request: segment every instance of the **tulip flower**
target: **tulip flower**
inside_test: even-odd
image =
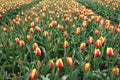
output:
[[[34,33],[34,29],[33,28],[29,28],[31,29],[29,30],[31,34]]]
[[[41,32],[41,28],[37,26],[35,28],[37,32]]]
[[[27,35],[27,39],[28,41],[32,41],[33,38],[31,37],[33,36]]]
[[[99,57],[101,54],[101,53],[99,49],[95,49],[94,54],[95,57]]]
[[[50,60],[49,63],[49,68],[52,69],[54,68],[54,64],[53,60]]]
[[[34,28],[35,25],[34,22],[31,22],[31,28]]]
[[[33,48],[35,51],[38,46],[38,44],[36,43],[33,44]]]
[[[37,47],[34,52],[35,52],[36,56],[39,56],[37,57],[41,56],[41,49],[38,47]]]
[[[88,44],[90,44],[90,45],[94,43],[94,40],[91,36],[88,40]]]
[[[33,69],[30,74],[30,80],[35,80],[38,76],[38,74],[36,69]]]
[[[57,68],[59,68],[59,69],[63,68],[64,64],[63,66],[63,62],[61,58],[57,60],[56,63]]]
[[[67,64],[68,66],[72,66],[73,64],[73,59],[70,57],[66,57]]]
[[[87,72],[90,70],[90,63],[85,63],[84,66],[84,71]]]
[[[48,37],[49,33],[46,31],[44,31],[44,37]]]
[[[80,48],[80,50],[84,50],[86,46],[86,43],[81,43]]]
[[[98,39],[95,44],[97,48],[101,48],[102,46],[102,44],[100,40]]]
[[[118,76],[119,74],[119,68],[112,68],[112,74]]]
[[[80,33],[80,27],[76,28],[76,34],[79,35]]]
[[[69,46],[69,45],[68,41],[64,41],[64,48],[68,48]]]
[[[22,48],[25,46],[25,42],[22,40],[19,42],[19,46]]]
[[[20,39],[19,38],[15,38],[15,41],[18,45],[20,41]]]
[[[106,54],[107,52],[108,57],[112,57],[113,55],[113,49],[111,47],[107,47]]]

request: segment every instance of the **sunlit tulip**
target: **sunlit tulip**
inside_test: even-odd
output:
[[[33,28],[29,28],[31,29],[29,30],[31,34],[34,33],[34,29]]]
[[[52,69],[54,68],[54,64],[53,60],[50,60],[49,63],[49,68]]]
[[[68,41],[64,41],[64,48],[68,48],[69,46],[69,45]]]
[[[117,68],[113,67],[115,68],[112,68],[112,74],[118,76],[119,74],[119,68],[115,67]]]
[[[22,48],[25,46],[25,42],[22,40],[19,42],[19,46]]]
[[[20,41],[20,39],[19,38],[15,38],[15,41],[18,45]]]
[[[35,42],[33,45],[33,50],[37,50],[36,49],[38,46],[37,42],[36,44]]]
[[[63,66],[63,62],[61,58],[57,60],[56,63],[57,68],[59,68],[59,69],[63,68],[64,64]]]
[[[41,49],[38,47],[37,47],[34,52],[35,52],[36,56],[40,57],[41,55]]]
[[[64,31],[64,37],[67,38],[68,38],[69,34],[68,35],[67,31]]]
[[[33,69],[30,74],[30,80],[35,80],[38,76],[38,74],[36,69]]]
[[[36,25],[35,29],[37,32],[41,32],[41,28],[37,26]]]
[[[101,48],[102,46],[102,44],[101,40],[98,39],[95,44],[97,48]]]
[[[3,32],[7,32],[7,28],[5,27],[3,27]]]
[[[70,57],[66,57],[66,61],[68,66],[72,66],[73,64],[73,59]]]
[[[32,41],[33,38],[31,37],[33,36],[27,35],[27,39],[28,41]]]
[[[84,66],[84,71],[87,72],[90,70],[90,63],[85,63]]]
[[[48,37],[49,34],[48,31],[44,31],[44,37]]]
[[[107,47],[106,54],[107,52],[108,57],[112,57],[113,55],[113,49],[111,47]]]
[[[87,22],[85,21],[82,22],[82,27],[85,28],[87,27]]]
[[[80,48],[80,50],[84,50],[86,46],[86,43],[81,43]]]
[[[96,28],[95,31],[95,35],[98,36],[99,32]]]
[[[105,42],[106,38],[101,36],[99,39],[103,45]]]
[[[94,40],[91,36],[88,40],[88,44],[90,44],[90,45],[94,43]]]
[[[80,27],[76,28],[76,34],[79,35],[80,33]]]
[[[101,53],[99,49],[95,49],[94,54],[95,57],[100,57]]]
[[[30,26],[31,24],[31,28],[34,28],[35,25],[34,22],[31,22]]]

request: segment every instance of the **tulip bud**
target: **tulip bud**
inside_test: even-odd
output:
[[[90,44],[90,45],[94,43],[94,40],[91,36],[88,40],[88,44]]]
[[[119,74],[119,68],[112,68],[112,74],[118,76]]]
[[[104,39],[106,38],[101,36],[99,39],[101,41],[102,45],[104,44],[106,39]]]
[[[38,44],[36,43],[33,44],[33,48],[35,51],[38,46]]]
[[[95,42],[97,43],[95,44],[97,48],[101,48],[102,46],[102,44],[100,40],[99,39]]]
[[[29,30],[31,34],[34,33],[34,29],[33,28],[29,28],[31,29]]]
[[[84,66],[84,71],[87,72],[90,70],[90,63],[85,63]]]
[[[72,66],[73,64],[73,59],[70,57],[66,57],[67,64],[68,66]]]
[[[13,32],[14,28],[12,27],[10,27],[10,31]]]
[[[66,30],[64,33],[64,37],[67,38],[68,38],[69,35],[68,34]]]
[[[99,32],[98,30],[95,30],[95,35],[98,36]]]
[[[86,43],[81,43],[80,48],[80,50],[84,50],[86,46]]]
[[[85,21],[82,22],[82,27],[85,28],[87,27],[87,22]]]
[[[33,69],[30,74],[30,80],[35,80],[38,76],[38,74],[36,69]]]
[[[41,56],[41,50],[38,46],[35,50],[36,57],[37,55],[38,57]]]
[[[28,41],[32,41],[32,37],[29,35],[27,35],[27,39]]]
[[[19,42],[19,46],[22,48],[25,46],[25,42],[22,40]]]
[[[44,31],[44,37],[48,37],[49,33],[46,31]]]
[[[111,47],[107,47],[107,48],[106,52],[109,57],[112,57],[113,55],[113,49]]]
[[[52,69],[54,68],[54,64],[53,60],[50,60],[49,63],[49,68]]]
[[[76,34],[79,35],[80,33],[80,27],[76,28]]]
[[[31,22],[31,28],[34,28],[35,25],[34,22]]]
[[[95,49],[94,54],[95,57],[99,57],[101,54],[101,53],[99,49]]]
[[[7,31],[6,27],[3,27],[3,32],[7,32]]]
[[[63,69],[63,62],[61,58],[57,60],[56,63],[57,68],[61,69],[62,67]]]
[[[64,41],[64,48],[68,48],[69,47],[69,43],[66,41]]]
[[[41,28],[37,26],[35,28],[37,32],[41,32]]]
[[[19,44],[20,40],[19,38],[15,38],[16,43]]]

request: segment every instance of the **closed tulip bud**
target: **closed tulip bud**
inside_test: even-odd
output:
[[[104,22],[104,20],[102,18],[100,21],[100,25],[103,26]]]
[[[101,53],[99,49],[95,49],[94,54],[95,57],[100,57]]]
[[[64,48],[68,48],[69,46],[69,45],[68,41],[64,41]]]
[[[112,57],[113,55],[113,49],[111,47],[107,47],[106,54],[107,52],[108,57]]]
[[[99,22],[101,17],[100,16],[96,16],[96,22]]]
[[[37,65],[38,70],[41,66],[41,63],[38,59],[37,64]]]
[[[37,26],[35,28],[37,32],[41,32],[41,28]]]
[[[106,38],[101,36],[99,39],[103,45],[105,42]]]
[[[85,28],[87,27],[87,22],[85,21],[82,22],[82,27]]]
[[[76,25],[72,25],[72,30],[75,30],[76,29]]]
[[[40,57],[41,55],[41,49],[38,47],[37,47],[34,52],[35,52],[36,56]]]
[[[22,40],[19,42],[19,46],[22,48],[25,46],[25,42]]]
[[[79,35],[80,33],[80,27],[76,28],[76,34]]]
[[[96,16],[91,16],[91,21],[93,21],[95,17]]]
[[[14,28],[12,27],[10,27],[10,31],[13,32]]]
[[[19,38],[15,38],[16,43],[19,44],[20,40]]]
[[[48,37],[49,33],[46,31],[44,31],[44,37]]]
[[[84,50],[86,46],[86,43],[81,43],[80,48],[80,50]]]
[[[83,19],[84,15],[81,15],[79,17],[81,21]]]
[[[29,28],[31,29],[29,30],[31,34],[34,33],[34,29],[33,28]]]
[[[88,44],[90,44],[90,45],[94,43],[94,40],[91,36],[88,40]]]
[[[7,32],[7,30],[4,26],[3,28],[3,32]]]
[[[57,68],[61,69],[62,67],[63,69],[63,62],[61,58],[57,60],[56,63]]]
[[[30,80],[35,80],[38,76],[38,74],[36,69],[33,69],[30,74]]]
[[[95,35],[98,36],[99,32],[98,30],[95,30]]]
[[[99,39],[95,42],[97,43],[95,44],[97,48],[101,48],[102,46],[102,44],[100,40]]]
[[[68,38],[69,35],[68,34],[66,30],[64,33],[64,37],[67,38]]]
[[[32,41],[33,38],[31,37],[33,36],[27,35],[27,39],[28,41]]]
[[[52,69],[54,68],[54,64],[53,60],[50,60],[49,63],[49,68]]]
[[[70,57],[66,57],[67,64],[68,66],[72,66],[73,64],[73,59]]]
[[[40,18],[39,20],[39,18],[35,18],[35,22],[38,23],[39,23]]]
[[[36,49],[38,46],[37,42],[36,44],[35,42],[33,45],[33,50],[37,50]]]
[[[31,28],[34,28],[35,25],[34,22],[31,22]]]
[[[112,68],[112,74],[118,76],[119,74],[119,68]]]
[[[90,63],[85,63],[84,66],[84,71],[87,72],[90,70]]]

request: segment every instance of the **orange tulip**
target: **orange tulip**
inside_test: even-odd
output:
[[[88,44],[90,44],[90,45],[94,43],[94,40],[91,36],[88,40]]]
[[[22,48],[25,46],[25,42],[22,40],[19,42],[19,46]]]
[[[119,74],[119,68],[112,68],[112,71],[113,75],[114,75],[118,76]]]
[[[68,35],[67,31],[64,31],[64,37],[67,38],[68,38],[69,35]]]
[[[34,28],[35,25],[34,22],[31,22],[31,28]]]
[[[44,37],[48,37],[49,33],[46,31],[44,31]]]
[[[30,80],[35,80],[38,76],[38,74],[36,69],[33,69],[30,74]]]
[[[41,32],[41,28],[37,26],[35,28],[37,32]]]
[[[27,35],[27,39],[28,41],[32,41],[33,38],[31,37],[33,36]]]
[[[3,27],[3,32],[7,32],[7,28],[5,27]]]
[[[95,34],[96,36],[100,33],[99,32],[96,28],[95,30]]]
[[[41,56],[41,49],[38,47],[37,47],[34,52],[35,52],[36,56],[39,56],[37,57]]]
[[[76,34],[79,35],[80,33],[80,27],[76,28]]]
[[[16,43],[19,44],[20,40],[19,38],[15,38]]]
[[[54,68],[54,64],[53,60],[50,60],[49,63],[49,68],[52,69]]]
[[[103,45],[105,42],[106,38],[101,36],[99,39]]]
[[[95,57],[99,57],[101,54],[101,53],[99,49],[95,49],[94,54]]]
[[[69,46],[69,45],[68,41],[64,41],[64,48],[68,48]]]
[[[66,57],[67,64],[68,66],[72,66],[73,64],[73,59],[70,57]]]
[[[106,52],[109,57],[112,57],[113,55],[113,49],[111,47],[107,47],[107,48]]]
[[[10,31],[13,32],[14,28],[12,27],[10,27]]]
[[[99,39],[95,42],[97,43],[95,44],[97,48],[101,48],[102,46],[102,44],[100,40]]]
[[[87,27],[87,22],[85,21],[82,22],[82,27],[85,28]]]
[[[34,29],[33,28],[29,28],[31,29],[29,30],[31,34],[34,33]]]
[[[90,70],[90,63],[85,63],[84,66],[84,71],[87,72]]]
[[[61,69],[62,67],[63,69],[63,62],[61,58],[57,60],[56,63],[57,68]]]
[[[38,46],[38,44],[36,43],[33,44],[33,48],[35,51]]]
[[[80,50],[84,50],[86,46],[86,43],[81,43],[80,48]]]

